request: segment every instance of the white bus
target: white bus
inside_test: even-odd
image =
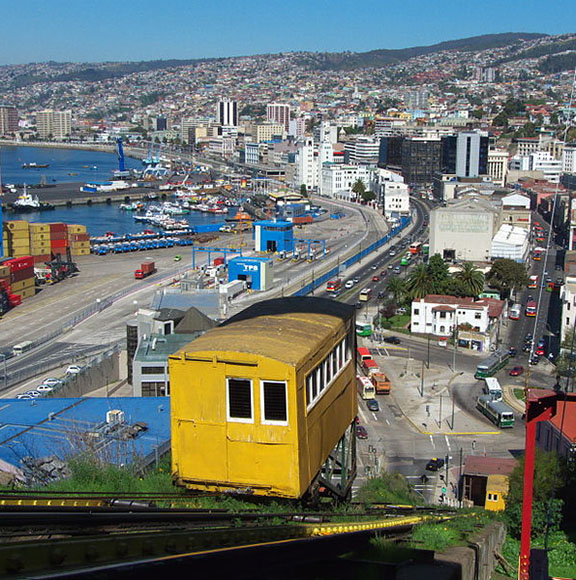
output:
[[[376,397],[375,387],[371,380],[367,377],[363,376],[357,376],[358,384],[358,388],[362,399],[366,400],[371,399],[375,399]]]
[[[498,380],[494,377],[487,377],[484,379],[485,383],[483,390],[484,394],[491,396],[493,401],[502,401],[502,389],[500,384]]]
[[[372,292],[371,288],[367,287],[367,288],[362,289],[359,295],[359,301],[369,301],[371,297],[372,293]]]
[[[512,320],[519,320],[521,316],[522,308],[521,304],[516,303],[510,308],[509,313],[509,318]]]
[[[16,356],[20,355],[30,350],[33,346],[33,342],[31,341],[24,341],[24,342],[17,344],[13,347],[13,354]]]

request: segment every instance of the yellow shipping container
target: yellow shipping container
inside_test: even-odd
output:
[[[71,255],[73,256],[77,256],[90,255],[90,249],[88,248],[71,248]]]
[[[50,233],[50,226],[49,224],[41,223],[31,223],[29,224],[31,233]]]
[[[72,224],[68,224],[68,234],[71,234],[86,233],[87,229],[85,225]]]
[[[73,248],[90,248],[90,242],[88,241],[71,241],[70,243],[70,247]]]
[[[44,233],[32,233],[31,231],[30,237],[30,241],[50,241],[51,237],[49,231],[48,233],[42,232]]]
[[[0,278],[4,278],[10,276],[10,268],[7,266],[0,266]]]
[[[19,293],[23,290],[28,289],[35,286],[35,277],[33,277],[17,282],[12,282],[11,287],[13,293]]]
[[[7,230],[15,232],[21,230],[29,231],[29,222],[22,220],[15,220],[13,221],[6,221],[4,226]]]
[[[34,286],[30,288],[27,288],[17,293],[18,294],[20,294],[21,298],[24,299],[29,298],[35,296],[36,292],[36,290]]]

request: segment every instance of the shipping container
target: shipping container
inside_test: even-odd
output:
[[[135,279],[141,279],[151,275],[156,272],[155,261],[147,261],[142,263],[139,269],[135,270],[134,275]]]
[[[69,224],[68,225],[68,232],[71,234],[77,234],[86,233],[87,229],[85,225]]]
[[[67,232],[63,231],[56,231],[50,233],[50,239],[53,240],[68,240],[68,236]]]
[[[36,292],[35,285],[33,284],[32,286],[22,290],[19,293],[21,297],[21,299],[26,299],[35,296]]]
[[[13,232],[18,230],[23,231],[29,231],[29,222],[22,220],[15,220],[13,221],[7,221],[3,224],[8,230]]]
[[[29,226],[30,232],[31,234],[42,233],[50,233],[50,226],[49,224],[41,223],[30,223]]]
[[[62,248],[67,248],[69,244],[67,239],[62,239],[60,240],[51,240],[51,248],[57,248],[55,249]]]
[[[226,264],[225,263],[224,257],[216,257],[218,258],[214,258],[213,263],[214,266],[222,265]]]
[[[42,263],[47,262],[45,261],[50,261],[51,257],[50,253],[45,254],[33,255],[34,262],[35,264]]]

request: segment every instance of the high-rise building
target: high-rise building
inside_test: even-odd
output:
[[[562,157],[562,168],[563,172],[570,173],[576,173],[576,142],[571,143],[567,143],[564,147]]]
[[[370,137],[360,137],[345,143],[345,163],[356,163],[377,165],[379,156],[380,140]]]
[[[450,174],[454,174],[459,178],[475,178],[481,175],[487,174],[488,168],[488,157],[489,137],[478,132],[469,132],[465,131],[453,136],[442,137],[442,156],[441,169],[443,173]]]
[[[238,109],[237,102],[225,99],[218,102],[217,107],[217,124],[224,126],[238,126]]]
[[[508,168],[508,154],[506,150],[500,149],[489,149],[488,154],[488,174],[494,184],[503,187],[506,183],[506,179]]]
[[[307,186],[308,189],[316,188],[318,184],[318,166],[315,162],[315,151],[313,139],[307,137],[304,142],[299,148],[296,155],[296,171],[294,185],[298,188],[303,184]]]
[[[163,131],[167,130],[168,126],[168,121],[166,117],[162,115],[159,115],[156,119],[156,131]]]
[[[256,141],[259,142],[271,141],[277,139],[282,139],[284,131],[284,125],[279,123],[264,123],[256,125]]]
[[[18,111],[16,107],[7,105],[0,105],[0,134],[3,135],[9,134],[18,130]]]
[[[41,139],[52,138],[58,140],[64,139],[69,137],[71,133],[71,111],[61,111],[46,110],[37,112],[36,117],[37,131]]]
[[[267,105],[267,120],[271,122],[278,123],[282,124],[286,132],[288,133],[290,129],[290,105],[286,104],[278,103],[271,103]]]
[[[378,166],[402,173],[406,183],[410,185],[424,185],[431,184],[435,173],[440,170],[441,160],[441,138],[401,137],[382,137],[380,145]]]
[[[428,91],[422,90],[407,91],[404,96],[404,101],[406,109],[411,110],[424,110],[428,108],[429,102],[429,95]]]

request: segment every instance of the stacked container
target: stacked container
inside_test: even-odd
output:
[[[9,295],[11,291],[10,288],[10,270],[9,266],[5,265],[0,265],[0,316],[7,312],[10,308]]]
[[[30,250],[29,225],[28,221],[19,220],[17,221],[7,221],[4,225],[4,231],[6,235],[4,238],[4,248],[5,254],[15,257],[30,256]]]
[[[61,254],[61,256],[66,256],[66,251],[68,247],[68,226],[64,223],[49,223],[50,233],[50,240],[51,252],[54,254]]]
[[[75,256],[90,255],[90,245],[89,236],[86,229],[86,226],[82,225],[68,225],[68,236],[71,255]]]
[[[43,263],[51,259],[51,235],[50,224],[38,223],[30,223],[30,253],[34,258],[34,263]]]
[[[12,293],[18,295],[23,299],[31,297],[35,295],[35,286],[34,263],[32,256],[24,256],[26,257],[14,258],[6,261],[3,265],[8,265],[10,272],[10,287]]]

